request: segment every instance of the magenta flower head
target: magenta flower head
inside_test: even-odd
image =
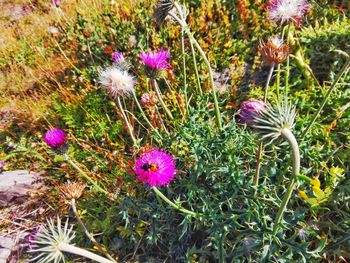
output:
[[[59,0],[53,0],[54,5],[57,7],[59,7],[60,3]]]
[[[124,62],[125,60],[123,52],[116,51],[116,53],[115,51],[112,57],[112,62],[118,64]]]
[[[277,23],[283,24],[291,22],[296,22],[300,27],[300,23],[304,15],[308,9],[309,5],[306,0],[270,0],[268,5],[267,8],[269,12],[269,18]]]
[[[249,126],[251,126],[256,117],[258,117],[261,112],[269,106],[264,102],[260,100],[254,99],[253,98],[243,102],[241,106],[239,115],[242,121]]]
[[[137,175],[137,179],[147,184],[151,187],[158,186],[165,186],[169,185],[170,181],[175,180],[175,160],[170,154],[158,149],[154,149],[144,153],[136,160],[135,167],[135,171]]]
[[[140,54],[140,58],[143,63],[145,66],[145,71],[147,76],[151,78],[158,78],[164,70],[169,68],[170,66],[169,60],[170,56],[169,51],[167,50],[163,50],[159,51],[154,51],[146,52],[148,53],[143,52]]]
[[[66,141],[67,135],[63,130],[55,128],[53,128],[46,132],[45,136],[44,134],[44,139],[47,145],[51,146],[51,147],[56,149],[60,148],[64,146]]]

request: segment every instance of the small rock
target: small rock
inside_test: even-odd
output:
[[[18,170],[16,171],[9,171],[0,173],[0,208],[7,207],[14,203],[18,204],[27,201],[28,197],[28,192],[39,189],[41,185],[40,181],[41,177],[39,174],[33,173],[26,170]]]

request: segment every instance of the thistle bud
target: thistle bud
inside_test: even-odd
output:
[[[145,106],[146,107],[153,107],[157,104],[158,100],[157,96],[156,96],[155,92],[148,92],[150,93],[146,93],[142,94],[141,99],[141,104]]]
[[[266,108],[267,108],[267,104],[264,102],[260,100],[254,99],[252,98],[242,103],[239,115],[242,121],[249,126],[251,126],[254,120],[259,116],[260,112]]]
[[[53,128],[51,129],[45,133],[44,138],[46,144],[55,149],[57,149],[61,148],[65,145],[66,141],[67,135],[63,130],[55,128]]]

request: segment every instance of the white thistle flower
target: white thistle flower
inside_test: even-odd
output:
[[[135,92],[134,83],[134,79],[127,71],[123,70],[116,66],[112,66],[100,72],[99,82],[106,91],[113,97],[117,97],[121,96],[128,95]]]
[[[267,8],[268,8],[269,12],[269,18],[277,23],[279,22],[282,24],[292,21],[297,23],[300,24],[300,21],[308,8],[309,5],[308,5],[307,1],[303,0],[270,0],[270,1]]]

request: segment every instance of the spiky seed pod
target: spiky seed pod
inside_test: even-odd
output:
[[[288,57],[290,53],[290,49],[288,44],[284,43],[283,42],[283,41],[276,36],[272,36],[274,37],[269,37],[266,43],[264,43],[261,39],[258,49],[263,58],[263,59],[266,63],[270,65],[271,63],[279,64],[283,63]]]
[[[79,199],[82,195],[86,186],[86,184],[81,182],[70,183],[70,182],[58,188],[60,197],[65,200],[69,202],[73,199]]]
[[[38,253],[29,261],[38,263],[57,262],[65,262],[65,257],[59,246],[60,243],[71,244],[75,236],[73,229],[72,231],[73,225],[69,228],[68,219],[62,228],[61,218],[57,218],[57,223],[56,225],[53,219],[49,219],[46,226],[42,226],[39,233],[36,234],[35,240],[31,242],[38,247],[29,252]]]
[[[169,13],[174,7],[174,0],[159,0],[157,6],[157,7],[154,13],[154,17],[157,25],[159,26],[163,24],[164,23],[166,18],[169,14]]]
[[[260,135],[262,140],[266,140],[269,144],[279,138],[282,134],[282,129],[287,129],[291,130],[294,126],[294,122],[296,114],[296,110],[294,106],[289,102],[285,101],[283,104],[277,103],[276,109],[269,106],[262,110],[259,114],[253,121],[251,126],[255,129],[256,132]]]

